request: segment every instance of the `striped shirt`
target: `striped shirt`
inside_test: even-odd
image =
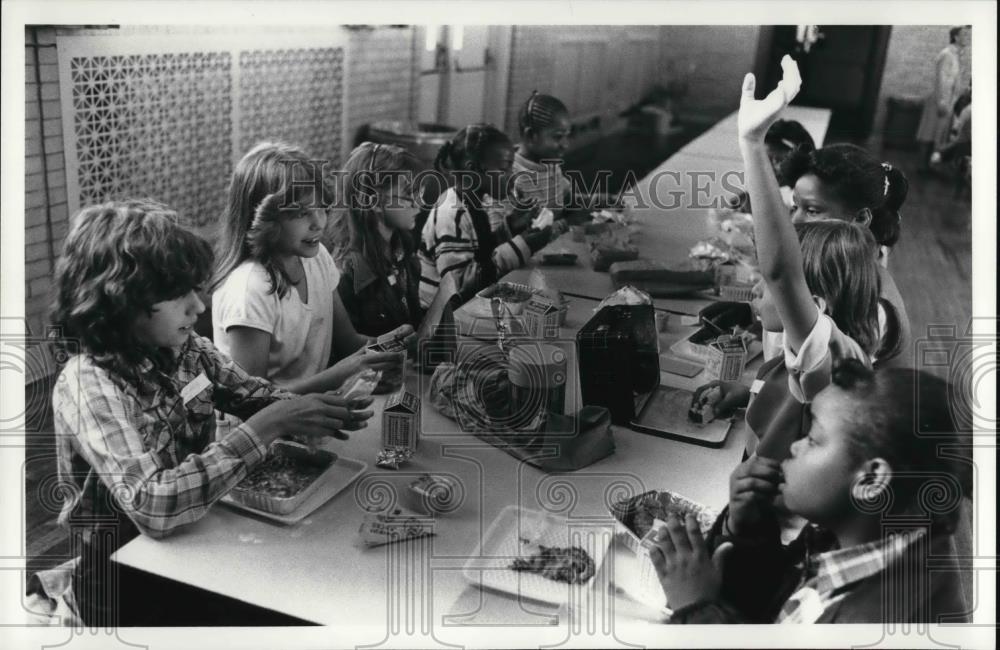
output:
[[[58,473],[64,501],[59,519],[60,525],[96,530],[101,524],[114,523],[135,535],[134,530],[158,538],[201,518],[212,504],[246,476],[248,470],[263,460],[266,450],[257,434],[245,422],[216,442],[216,408],[244,419],[276,400],[295,397],[264,380],[250,376],[204,338],[192,336],[179,351],[173,371],[165,375],[146,360],[140,369],[143,379],[138,386],[97,365],[89,355],[71,356],[60,374],[53,395]],[[118,546],[129,539],[117,539]]]
[[[482,241],[482,232],[493,238],[489,221],[485,212],[474,210],[464,204],[453,187],[449,188],[431,211],[423,227],[419,255],[421,266],[420,291],[421,306],[427,309],[433,300],[442,276],[451,273],[460,294],[466,299],[508,272],[525,264],[532,254],[526,240],[519,235],[498,244]],[[478,232],[474,219],[482,220]]]
[[[571,182],[563,172],[561,164],[554,161],[550,161],[544,164],[533,161],[523,156],[518,149],[515,153],[513,167],[516,188],[522,200],[534,199],[543,207],[549,208],[558,214],[567,204],[572,188]]]
[[[881,540],[848,548],[832,550],[810,557],[799,589],[786,601],[777,619],[777,623],[790,624],[815,623],[826,610],[847,595],[853,587],[863,580],[879,573],[903,555],[907,548],[925,534],[923,528],[899,534],[891,534]]]

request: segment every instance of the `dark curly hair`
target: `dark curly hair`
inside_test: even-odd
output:
[[[834,196],[849,210],[856,212],[866,208],[872,213],[870,228],[879,245],[891,247],[897,242],[901,231],[900,209],[908,194],[908,182],[905,176],[898,168],[886,163],[881,163],[863,148],[852,144],[835,144],[812,151],[799,147],[781,164],[780,175],[785,183],[793,186],[803,175],[814,174],[823,184],[825,189]]]
[[[518,117],[519,132],[523,135],[528,128],[537,130],[549,126],[554,123],[556,117],[562,114],[568,115],[569,111],[563,102],[554,96],[539,94],[536,89],[521,107]]]
[[[210,276],[213,258],[211,247],[205,240],[181,227],[176,212],[156,201],[139,199],[113,202],[87,207],[76,214],[56,266],[54,303],[51,317],[52,323],[61,340],[75,339],[82,351],[93,356],[97,364],[129,380],[136,381],[137,366],[145,359],[156,361],[157,355],[134,336],[133,327],[136,317],[145,312],[148,316],[154,304],[183,296],[193,290],[199,290]]]
[[[221,230],[217,245],[218,263],[211,282],[211,289],[215,291],[237,266],[249,259],[259,262],[267,272],[271,285],[271,291],[282,298],[290,291],[292,284],[282,265],[276,263],[273,257],[273,249],[281,234],[281,219],[286,216],[294,216],[302,207],[325,208],[330,205],[333,193],[328,180],[323,177],[322,161],[312,159],[300,148],[284,143],[263,142],[251,149],[237,164],[231,179],[227,207],[221,222]]]
[[[850,432],[849,451],[856,462],[881,457],[889,463],[893,474],[890,485],[892,499],[887,515],[912,514],[917,509],[930,517],[934,529],[944,532],[953,531],[960,515],[960,497],[973,495],[973,484],[970,429],[958,424],[952,414],[955,399],[960,399],[949,382],[923,371],[910,368],[884,368],[873,372],[854,358],[835,363],[832,375],[832,383],[851,395],[859,412],[855,420],[859,425]]]

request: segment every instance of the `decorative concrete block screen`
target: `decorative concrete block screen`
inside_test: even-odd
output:
[[[341,30],[229,31],[183,28],[132,28],[61,35],[57,39],[70,212],[92,203],[127,197],[153,197],[176,209],[188,225],[200,230],[214,224],[224,208],[229,174],[244,152],[261,140],[282,140],[302,146],[314,157],[338,164],[343,154],[345,114],[344,84],[346,37]]]

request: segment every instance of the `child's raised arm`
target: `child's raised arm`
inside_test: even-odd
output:
[[[816,322],[816,308],[806,282],[799,243],[767,154],[764,137],[768,129],[798,92],[802,82],[796,63],[787,54],[782,60],[783,77],[776,88],[762,100],[755,100],[755,77],[751,72],[745,76],[738,118],[739,144],[744,161],[747,188],[754,211],[754,231],[759,266],[782,322],[787,343],[792,350],[798,350]]]

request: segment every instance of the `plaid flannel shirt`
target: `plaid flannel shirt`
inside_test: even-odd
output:
[[[123,512],[139,532],[158,538],[201,518],[210,506],[240,481],[265,455],[266,449],[253,429],[244,423],[216,442],[216,409],[246,418],[274,401],[294,397],[263,379],[252,377],[202,337],[191,337],[178,353],[172,373],[163,374],[148,360],[142,364],[138,386],[97,365],[89,355],[76,355],[67,362],[56,383],[53,400],[59,478],[64,502],[59,519],[61,525],[94,530],[105,524],[128,525],[119,518]],[[204,388],[194,394],[191,385],[197,378]],[[116,546],[128,540],[118,539]]]
[[[900,534],[892,534],[881,540],[857,546],[820,553],[808,559],[807,571],[803,575],[803,585],[785,602],[776,622],[790,624],[814,623],[831,606],[843,598],[857,583],[878,573],[902,555],[909,545],[926,533],[922,529]]]

